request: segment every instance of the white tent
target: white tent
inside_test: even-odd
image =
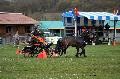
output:
[[[101,21],[109,20],[113,20],[114,22],[114,29],[113,42],[115,40],[116,34],[116,23],[119,19],[120,21],[120,16],[117,15],[112,13],[104,12],[78,12],[78,16],[76,17],[85,17],[91,20],[103,20]],[[74,19],[74,12],[72,11],[68,11],[70,12],[66,12],[62,14],[62,17],[73,17]]]

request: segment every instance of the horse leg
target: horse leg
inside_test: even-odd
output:
[[[69,46],[68,44],[64,50],[65,58],[66,56],[66,51]]]
[[[86,49],[82,48],[82,52],[80,53],[80,57],[83,53],[85,58],[86,57],[87,57],[85,54],[85,50]]]
[[[64,49],[62,49],[62,52],[59,52],[59,55],[62,56],[64,51]]]
[[[77,51],[76,55],[74,56],[79,57],[78,55],[79,53],[79,49],[80,48],[76,47]]]
[[[64,50],[65,58],[66,56],[66,47]]]
[[[66,54],[66,48],[62,49],[62,52],[60,54],[60,56],[62,56],[64,52],[65,56]]]

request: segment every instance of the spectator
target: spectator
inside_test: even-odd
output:
[[[18,46],[19,44],[19,37],[18,30],[15,35],[15,41],[14,46]]]

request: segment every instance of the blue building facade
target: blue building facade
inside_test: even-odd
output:
[[[64,26],[62,21],[39,21],[39,29],[44,31],[45,32],[50,32],[52,34],[56,36],[63,37],[64,35]]]

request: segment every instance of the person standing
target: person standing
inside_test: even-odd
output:
[[[15,39],[14,46],[17,46],[18,48],[19,42],[19,35],[18,30],[15,34]]]

